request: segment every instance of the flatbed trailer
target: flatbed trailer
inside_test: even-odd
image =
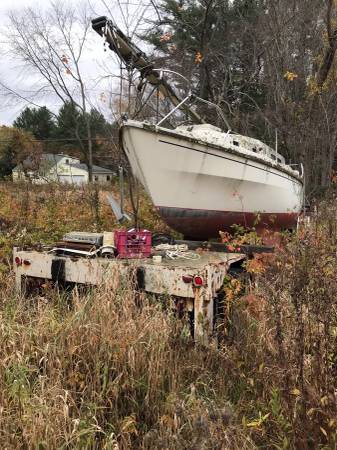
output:
[[[165,294],[174,298],[181,303],[185,311],[189,312],[193,318],[193,332],[195,339],[203,342],[207,340],[213,329],[214,313],[214,302],[223,285],[224,279],[231,265],[245,259],[245,254],[201,251],[198,259],[193,260],[164,258],[159,262],[155,262],[152,258],[140,259],[122,259],[114,258],[110,259],[101,257],[89,258],[69,256],[59,256],[50,251],[26,250],[14,247],[13,254],[13,263],[16,279],[16,288],[24,294],[28,281],[34,281],[43,283],[50,280],[61,285],[67,283],[90,286],[100,286],[110,281],[115,277],[125,277],[137,280],[137,288],[153,294]]]

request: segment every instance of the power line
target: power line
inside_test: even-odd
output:
[[[29,141],[32,142],[66,142],[73,141],[71,142],[87,141],[91,140],[92,141],[109,141],[113,142],[114,141],[118,141],[118,138],[90,138],[92,139],[84,138],[79,138],[81,139],[73,138],[54,138],[52,139],[33,139]],[[12,139],[0,139],[0,142],[11,142],[14,140]]]

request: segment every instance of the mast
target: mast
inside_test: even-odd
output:
[[[154,68],[153,64],[148,58],[146,54],[141,50],[110,20],[105,15],[92,20],[92,27],[100,36],[104,37],[110,49],[116,53],[121,60],[125,63],[128,68],[137,69],[140,73],[142,79],[146,79],[151,85],[157,87],[158,90],[164,97],[169,99],[175,107],[177,107],[191,118],[193,122],[200,123],[204,123],[203,119],[185,103],[184,104],[168,82],[158,70]]]

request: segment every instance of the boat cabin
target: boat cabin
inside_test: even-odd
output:
[[[229,146],[242,152],[246,152],[247,151],[255,153],[260,156],[268,158],[274,162],[279,164],[286,165],[285,158],[273,149],[261,141],[257,139],[229,132],[224,132],[219,128],[209,124],[199,124],[197,125],[179,126],[174,130],[181,134],[196,139],[201,140],[206,143],[212,145],[217,145],[223,147],[227,147]]]
[[[237,135],[230,135],[232,143],[232,145],[236,147],[240,147],[258,154],[266,156],[270,158],[274,161],[280,164],[286,164],[285,159],[283,156],[267,145],[257,139],[251,138],[245,136]]]

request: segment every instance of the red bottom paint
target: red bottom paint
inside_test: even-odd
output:
[[[187,238],[198,240],[204,240],[211,238],[219,237],[219,231],[223,231],[234,232],[232,227],[234,224],[249,228],[255,227],[257,232],[268,229],[277,231],[287,229],[292,229],[296,227],[298,217],[300,213],[251,213],[219,211],[198,210],[167,207],[157,207],[159,213],[166,223],[175,230],[181,233]]]

